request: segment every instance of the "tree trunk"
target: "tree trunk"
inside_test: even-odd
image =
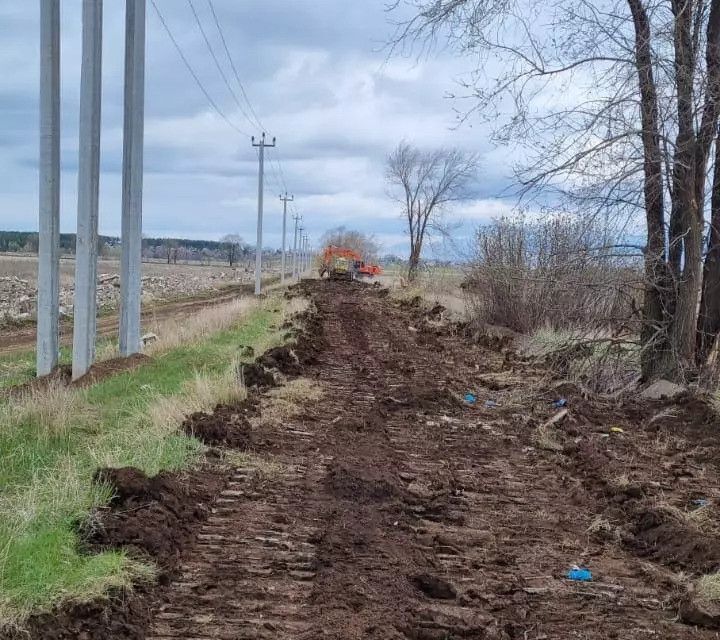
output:
[[[720,329],[720,138],[715,139],[715,160],[711,199],[711,216],[707,252],[704,262],[702,288],[696,338],[696,364],[704,366],[710,357]],[[717,126],[720,97],[720,0],[712,0],[708,19],[706,61],[708,81],[707,96],[701,130],[701,142],[707,150],[705,162],[702,166],[702,173],[696,169],[696,198],[702,203],[701,194],[704,195],[704,175],[711,144]],[[700,206],[700,211],[704,211],[704,207]]]
[[[711,216],[708,245],[703,272],[703,285],[698,322],[697,345],[696,359],[698,364],[703,365],[707,363],[720,330],[720,146],[716,140],[714,176],[713,180],[711,202]]]
[[[669,239],[675,250],[682,246],[682,267],[671,259],[671,265],[676,294],[676,300],[670,332],[670,340],[677,359],[677,371],[673,371],[674,377],[680,374],[680,370],[694,363],[698,295],[700,290],[702,226],[699,220],[699,204],[696,198],[696,182],[695,177],[697,140],[694,128],[694,107],[693,92],[694,62],[692,52],[690,18],[691,4],[685,0],[674,0],[673,7],[675,14],[675,68],[677,96],[678,126],[673,163],[671,219],[674,235]]]
[[[647,245],[644,258],[645,270],[645,285],[643,309],[643,325],[641,331],[642,354],[641,358],[642,374],[646,380],[663,374],[671,359],[666,330],[668,322],[666,314],[665,295],[668,284],[668,273],[665,255],[664,210],[662,171],[662,158],[658,125],[657,91],[652,66],[649,19],[640,0],[628,0],[635,28],[635,53],[641,99],[642,138],[644,153],[644,192],[647,232]]]
[[[412,243],[410,255],[409,259],[408,278],[410,282],[414,281],[417,278],[419,267],[421,251],[421,245],[418,243]]]

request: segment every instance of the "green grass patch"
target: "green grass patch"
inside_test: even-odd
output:
[[[195,344],[180,346],[155,355],[151,361],[137,369],[116,375],[84,390],[53,386],[29,399],[10,401],[0,406],[0,626],[20,623],[31,613],[47,611],[60,601],[88,601],[106,592],[108,588],[127,585],[151,574],[151,569],[138,565],[120,551],[90,556],[81,553],[75,527],[95,508],[108,502],[108,490],[94,485],[91,479],[98,466],[135,466],[152,476],[162,470],[187,468],[197,461],[204,447],[178,430],[183,417],[190,411],[209,409],[217,402],[236,398],[242,391],[235,373],[241,345],[252,345],[257,352],[281,341],[281,335],[273,326],[279,324],[283,313],[282,302],[273,298],[244,312],[229,329],[208,335]],[[17,357],[17,370],[29,362]]]
[[[0,391],[29,382],[36,376],[36,353],[34,349],[0,357]],[[108,338],[100,338],[97,344],[97,354],[98,360],[106,359],[117,355],[116,341]],[[72,352],[70,347],[63,346],[60,348],[59,365],[71,365]]]

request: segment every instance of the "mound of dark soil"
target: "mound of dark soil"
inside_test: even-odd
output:
[[[251,364],[242,365],[242,378],[245,385],[248,389],[257,388],[265,388],[277,386],[273,373],[260,364],[256,363]]]
[[[95,482],[111,485],[115,494],[110,504],[110,510],[100,512],[99,521],[84,526],[82,532],[90,549],[101,550],[126,547],[131,548],[141,555],[149,556],[163,569],[169,571],[175,567],[180,555],[192,539],[196,524],[205,520],[209,513],[209,505],[224,485],[225,478],[208,470],[200,471],[185,475],[163,473],[151,478],[137,468],[99,469],[95,475]]]
[[[53,370],[49,375],[33,379],[27,382],[9,387],[9,388],[0,391],[0,400],[8,398],[20,398],[36,392],[43,391],[54,385],[59,385],[63,386],[71,384],[72,372],[72,367],[69,365],[60,365]]]
[[[239,412],[238,407],[228,406],[218,406],[212,413],[198,412],[187,417],[182,426],[185,433],[200,440],[205,444],[211,446],[223,446],[243,450],[249,449],[252,443],[251,426],[246,416]]]
[[[143,588],[137,588],[132,595],[123,592],[112,594],[107,601],[76,605],[32,618],[27,629],[20,633],[4,635],[0,632],[0,637],[6,640],[145,640],[147,627],[151,614],[148,603],[141,600],[144,593]]]
[[[143,354],[135,354],[128,357],[122,357],[114,358],[94,364],[86,374],[74,382],[73,385],[83,387],[90,386],[108,378],[123,372],[131,371],[151,361],[151,358]]]
[[[293,350],[287,346],[280,346],[266,351],[263,355],[256,359],[256,363],[268,369],[275,369],[286,375],[299,375],[302,370],[299,359]]]
[[[687,521],[682,516],[660,508],[654,508],[638,513],[633,531],[634,539],[629,542],[639,556],[650,558],[673,569],[701,573],[712,573],[720,569],[720,541],[704,533]]]
[[[446,311],[446,309],[442,304],[437,304],[430,309],[430,310],[426,312],[425,316],[429,319],[436,320],[440,319]]]
[[[300,364],[304,366],[311,366],[319,364],[317,356],[325,347],[323,322],[316,312],[308,312],[298,317],[298,320],[303,328],[297,335],[294,352]]]

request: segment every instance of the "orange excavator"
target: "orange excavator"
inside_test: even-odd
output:
[[[347,248],[329,245],[324,250],[319,271],[321,279],[326,275],[331,279],[340,279],[353,280],[364,277],[372,278],[382,273],[382,269],[377,265],[371,264],[367,264],[363,261],[362,257],[357,251]]]

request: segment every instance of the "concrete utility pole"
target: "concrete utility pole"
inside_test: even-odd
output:
[[[260,295],[261,291],[262,248],[263,201],[264,193],[264,153],[266,147],[276,147],[276,138],[273,138],[272,144],[266,143],[266,135],[263,131],[259,144],[255,142],[255,136],[252,137],[252,147],[259,147],[259,169],[258,192],[258,213],[257,232],[256,255],[255,280],[255,295]]]
[[[94,360],[96,327],[96,293],[98,238],[98,204],[99,194],[102,68],[102,0],[83,0],[82,57],[79,137],[78,201],[74,311],[73,357],[72,376],[74,380],[86,374]]]
[[[294,221],[294,232],[293,255],[293,268],[292,275],[293,279],[297,279],[297,272],[298,266],[297,261],[298,239],[298,226],[299,222],[302,218],[298,213],[293,217]]]
[[[40,0],[41,25],[40,110],[39,219],[37,327],[36,371],[38,376],[49,375],[57,365],[59,346],[59,232],[60,212],[60,0]]]
[[[287,211],[287,203],[294,201],[294,196],[288,197],[287,191],[283,197],[281,194],[280,198],[283,203],[283,215],[282,238],[282,249],[281,272],[281,284],[284,284],[286,273],[286,233]]]
[[[302,226],[298,228],[298,233],[297,260],[297,279],[300,279],[302,272],[302,264],[301,260],[302,256],[302,246],[304,226],[303,228]]]
[[[129,356],[141,351],[142,241],[142,211],[144,123],[146,0],[126,0],[125,69],[122,214],[121,295],[119,345],[122,356]]]

